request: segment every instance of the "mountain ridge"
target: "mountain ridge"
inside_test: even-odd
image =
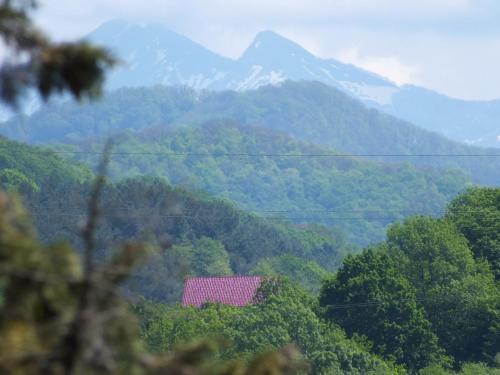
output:
[[[119,180],[141,176],[160,176],[174,186],[181,186],[189,190],[201,190],[213,196],[236,202],[241,208],[262,213],[271,220],[283,221],[292,220],[297,224],[320,223],[339,229],[346,234],[349,241],[361,245],[376,242],[383,239],[387,224],[407,216],[408,211],[439,215],[449,200],[470,185],[470,178],[460,170],[449,170],[415,166],[405,163],[388,163],[343,155],[332,149],[297,140],[282,131],[256,126],[242,125],[233,121],[215,120],[193,127],[182,127],[167,129],[161,126],[146,128],[134,133],[124,132],[117,139],[115,151],[119,157],[113,157],[109,165],[110,179]],[[90,166],[95,166],[95,157],[91,154],[103,148],[103,140],[90,139],[67,144],[58,149],[76,151],[74,159]],[[315,157],[314,155],[336,155],[339,157]]]
[[[436,131],[451,139],[466,143],[489,147],[500,147],[500,100],[486,101],[467,101],[451,98],[421,87],[410,85],[399,86],[384,77],[338,60],[318,58],[296,43],[272,31],[259,32],[250,45],[237,60],[218,55],[188,38],[157,24],[141,25],[115,20],[100,26],[89,35],[88,39],[111,49],[127,63],[112,73],[106,86],[110,89],[156,85],[185,85],[198,90],[250,90],[270,84],[277,85],[287,80],[315,80],[337,88],[362,101],[367,105],[413,123],[428,130]]]
[[[38,144],[71,143],[86,139],[101,139],[124,131],[139,132],[151,126],[159,126],[165,130],[177,127],[196,127],[208,121],[219,120],[231,120],[247,126],[257,126],[286,133],[295,139],[324,146],[342,153],[380,155],[374,159],[394,163],[409,163],[420,166],[428,165],[446,169],[462,169],[471,175],[475,183],[496,186],[500,185],[500,152],[495,149],[485,149],[456,142],[366,106],[339,90],[318,82],[299,82],[287,81],[278,86],[267,86],[254,90],[245,91],[199,92],[192,89],[159,86],[147,88],[120,89],[105,96],[101,101],[88,103],[82,106],[76,103],[56,103],[45,107],[30,117],[16,117],[0,128],[0,132],[9,137],[26,142]],[[434,154],[443,155],[442,157],[427,157]],[[482,156],[472,157],[462,157],[470,154]]]

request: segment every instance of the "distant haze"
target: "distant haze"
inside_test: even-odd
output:
[[[160,23],[195,40],[220,54],[237,58],[260,30],[273,30],[297,42],[321,57],[335,58],[381,74],[398,83],[412,83],[427,87],[454,97],[468,99],[487,99],[500,98],[500,21],[500,2],[493,0],[334,0],[325,1],[315,0],[232,1],[170,0],[70,0],[62,5],[60,0],[44,0],[36,16],[38,23],[56,39],[70,39],[84,36],[105,21],[116,18],[137,22],[153,22]]]

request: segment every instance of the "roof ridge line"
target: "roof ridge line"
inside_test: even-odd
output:
[[[257,275],[223,275],[219,276],[188,276],[187,275],[186,280],[191,279],[199,279],[218,278],[262,278],[265,276]]]

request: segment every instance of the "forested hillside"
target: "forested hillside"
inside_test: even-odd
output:
[[[13,138],[33,143],[63,143],[90,138],[98,138],[125,130],[139,130],[155,125],[167,129],[177,125],[199,125],[214,119],[231,119],[243,125],[255,125],[285,132],[297,139],[330,147],[339,152],[367,155],[377,159],[392,162],[402,162],[446,168],[461,168],[471,175],[476,183],[496,185],[500,184],[500,159],[497,155],[500,151],[493,149],[483,149],[458,143],[367,107],[340,91],[317,82],[285,82],[279,87],[270,86],[246,92],[197,93],[188,89],[156,87],[150,88],[122,89],[109,94],[103,101],[82,106],[72,103],[49,105],[30,117],[18,117],[2,125],[2,133]]]
[[[15,190],[23,192],[38,191],[47,184],[58,185],[56,184],[77,183],[87,181],[92,177],[91,171],[84,165],[62,159],[49,149],[45,148],[29,146],[0,137],[0,185],[2,189],[11,190]]]
[[[340,324],[350,334],[364,335],[374,343],[373,350],[387,358],[393,358],[414,368],[421,368],[426,363],[438,363],[431,357],[441,353],[449,356],[455,367],[464,362],[487,362],[498,365],[498,353],[500,345],[499,315],[500,309],[500,290],[494,276],[498,273],[498,222],[490,220],[499,213],[500,189],[473,189],[453,200],[449,208],[450,214],[442,219],[433,219],[426,217],[415,217],[389,228],[387,241],[378,247],[366,249],[361,254],[347,257],[340,270],[323,284],[320,304],[326,308],[325,313],[328,318]],[[479,245],[489,243],[489,256],[476,251]],[[335,309],[336,305],[352,305],[352,309]],[[472,237],[471,230],[481,234]]]
[[[318,83],[289,83],[248,92],[196,92],[182,88],[125,89],[109,94],[105,101],[78,105],[56,101],[30,117],[18,117],[1,126],[12,141],[0,135],[0,374],[67,375],[500,375],[500,151],[475,148],[453,142],[366,107],[341,92]],[[115,21],[103,34],[131,49],[126,58],[138,65],[121,68],[129,82],[168,82],[171,77],[199,88],[225,81],[239,90],[260,85],[264,79],[282,83],[285,72],[272,67],[300,60],[299,74],[319,76],[307,64],[322,62],[315,70],[358,95],[371,94],[387,104],[397,86],[352,66],[323,62],[273,33],[261,33],[239,61],[244,64],[240,83],[215,65],[231,63],[170,32],[153,40],[138,28]],[[101,95],[107,70],[119,62],[110,52],[85,41],[56,43],[33,25],[38,1],[3,1],[0,5],[0,48],[6,57],[0,67],[0,102],[15,107],[33,93],[46,100],[58,93],[84,101]],[[57,20],[66,14],[58,7]],[[174,44],[176,53],[163,47]],[[273,60],[276,51],[283,60]]]
[[[149,243],[149,260],[135,271],[125,285],[134,312],[139,319],[141,335],[152,352],[164,352],[196,339],[228,339],[231,344],[220,349],[221,358],[248,362],[259,353],[294,343],[303,354],[311,373],[444,374],[497,374],[500,298],[498,286],[498,221],[500,189],[471,189],[453,200],[443,218],[413,217],[392,226],[384,243],[345,258],[339,270],[334,271],[348,248],[340,236],[320,227],[298,230],[290,225],[279,225],[238,210],[231,204],[170,187],[158,179],[134,179],[106,186],[100,199],[103,212],[96,235],[99,264],[116,259],[114,249],[123,241]],[[242,308],[210,304],[201,309],[187,308],[165,303],[178,301],[183,277],[187,275],[231,274],[232,272],[280,275],[289,275],[293,281],[279,279],[263,286],[260,292],[265,298],[259,303]],[[80,247],[78,230],[91,186],[73,183],[49,185],[39,191],[26,190],[24,199],[45,242],[65,239]],[[28,268],[38,275],[43,264],[65,264],[69,248],[58,245],[44,250],[45,256],[14,257],[12,252],[2,253],[7,265],[12,263],[21,276]],[[12,213],[0,222],[0,233],[7,250],[17,230],[26,230],[26,223],[10,224],[16,214]],[[299,282],[311,291],[316,291],[323,280],[319,299],[295,283]],[[26,242],[15,252],[24,255],[32,242]],[[21,286],[7,282],[9,296]],[[60,294],[67,276],[57,276]],[[23,299],[31,289],[24,285]],[[330,274],[318,264],[330,266]],[[48,273],[62,268],[54,267],[43,271]],[[32,232],[27,231],[22,237],[28,239]],[[11,209],[2,207],[3,215]],[[68,263],[67,273],[75,263]]]
[[[118,138],[110,166],[110,176],[117,180],[125,177],[140,176],[161,176],[174,185],[180,185],[192,190],[198,189],[236,202],[244,209],[258,211],[257,214],[279,220],[287,217],[298,223],[318,222],[342,230],[348,234],[351,242],[362,245],[383,239],[386,226],[396,220],[417,213],[440,214],[448,201],[468,185],[469,179],[460,171],[420,168],[407,164],[398,164],[375,162],[359,158],[341,156],[333,150],[298,141],[283,133],[248,125],[244,126],[225,121],[216,121],[199,127],[164,131],[162,127],[150,128],[139,133],[130,133]],[[93,153],[101,150],[102,144],[97,141],[76,143],[64,149],[76,151],[75,159],[93,165],[97,159]]]
[[[144,241],[151,244],[151,259],[130,282],[131,290],[153,300],[165,302],[175,302],[179,300],[185,275],[216,275],[256,273],[262,271],[268,274],[278,273],[293,276],[311,290],[318,290],[319,284],[326,271],[336,269],[346,253],[352,250],[342,233],[318,226],[298,228],[289,223],[272,221],[241,211],[231,203],[172,188],[159,179],[134,179],[107,186],[101,198],[103,216],[96,234],[97,246],[101,257],[109,257],[114,248],[124,241]],[[49,243],[59,240],[68,241],[81,249],[79,226],[86,213],[86,202],[90,192],[90,184],[55,184],[41,191],[25,195],[25,202],[31,213],[42,241]],[[162,250],[172,245],[173,249],[166,251]]]
[[[253,356],[294,343],[302,353],[311,373],[450,374],[488,374],[497,372],[499,312],[498,278],[499,189],[471,189],[455,198],[445,209],[445,202],[465,187],[466,179],[461,172],[444,172],[401,164],[387,164],[338,155],[332,150],[297,141],[283,133],[221,121],[193,128],[165,130],[159,127],[123,135],[114,152],[110,166],[112,176],[137,176],[105,185],[99,200],[102,214],[95,235],[98,265],[116,262],[116,249],[122,242],[147,244],[149,258],[134,271],[123,287],[140,325],[140,332],[151,352],[169,351],[192,340],[225,338],[231,343],[219,350],[220,358],[251,363]],[[198,188],[201,179],[211,182],[232,176],[247,178],[243,191],[250,196],[251,188],[274,193],[278,182],[288,189],[287,194],[304,191],[303,199],[313,196],[345,208],[334,212],[297,210],[302,214],[357,215],[386,214],[388,210],[365,211],[367,207],[389,203],[396,214],[407,217],[417,210],[442,209],[443,218],[416,216],[390,226],[385,242],[358,253],[338,231],[317,225],[299,227],[283,220],[284,211],[244,213],[231,202],[213,198],[204,190],[194,193],[168,185],[164,180],[139,175],[161,174],[172,182],[172,177],[161,169],[190,180],[174,182]],[[8,188],[20,190],[43,243],[66,240],[82,251],[81,229],[91,188],[88,170],[43,149],[4,140],[7,151],[1,154],[10,170],[18,171],[37,185],[8,184]],[[266,297],[261,303],[238,309],[230,306],[208,305],[202,309],[184,308],[171,304],[179,300],[185,275],[227,275],[232,273],[285,276],[292,278],[263,286],[260,292]],[[19,258],[7,250],[2,257],[22,275],[45,264],[47,275],[66,263],[67,247],[59,245],[44,250],[48,257],[38,257],[27,232],[21,236],[29,242],[20,241],[16,231],[25,229],[25,224],[11,224],[17,214],[11,212],[0,223],[4,251],[16,237],[16,254],[31,253]],[[80,159],[101,157],[101,143],[75,142],[59,148],[83,150]],[[6,302],[9,307],[14,294],[26,297],[33,293],[27,286],[19,293],[20,284],[3,279],[8,290]],[[354,217],[329,216],[337,229]],[[373,220],[367,217],[351,225],[367,228]],[[30,158],[49,158],[43,169]],[[57,276],[60,294],[67,276]],[[261,205],[279,199],[271,194]],[[324,185],[308,185],[306,181],[324,181]],[[316,216],[297,221],[322,221]],[[355,206],[342,206],[342,202],[357,202]],[[280,217],[263,218],[267,213]],[[68,262],[67,273],[75,266]],[[52,296],[41,293],[44,301]],[[309,155],[306,159],[290,155]],[[12,208],[2,208],[2,215]]]
[[[143,301],[134,306],[141,320],[143,336],[153,351],[170,350],[178,344],[207,335],[229,339],[233,344],[221,353],[226,358],[246,358],[269,347],[276,348],[290,342],[296,343],[310,363],[312,374],[364,374],[368,373],[387,374],[405,373],[426,375],[458,373],[472,375],[498,374],[500,293],[493,273],[498,271],[495,265],[474,250],[480,244],[498,242],[498,222],[488,220],[500,212],[497,201],[500,196],[500,189],[472,189],[454,200],[449,207],[450,215],[437,219],[417,215],[389,228],[387,241],[346,258],[338,271],[324,280],[319,299],[313,298],[292,282],[283,280],[265,285],[262,292],[267,298],[262,302],[242,309],[219,305],[208,305],[201,309],[156,305]],[[464,237],[463,232],[482,226],[481,235]],[[500,249],[494,246],[488,248],[498,257]],[[385,363],[372,355],[382,357]]]

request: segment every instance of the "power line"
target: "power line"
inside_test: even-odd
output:
[[[361,209],[349,210],[339,209],[341,210],[333,209],[291,209],[285,210],[249,209],[241,208],[240,211],[248,213],[302,213],[306,212],[317,213],[379,213],[384,212],[428,214],[429,211],[400,209]],[[127,211],[141,209],[137,207],[123,206],[107,206],[103,203],[101,206],[103,209],[120,211],[121,210]],[[58,208],[48,205],[30,205],[27,207],[32,208],[51,209]],[[73,207],[64,206],[64,210],[68,211],[71,210],[85,210],[87,206]],[[201,210],[197,208],[191,209],[181,209],[182,213],[197,211]],[[465,212],[476,212],[471,210],[469,211],[462,211]],[[155,209],[155,207],[150,207],[150,209]],[[172,211],[176,211],[175,207]],[[443,212],[443,209],[438,211]],[[481,212],[479,209],[477,212]]]
[[[285,210],[251,209],[240,208],[237,210],[243,213],[273,213],[277,214],[296,213],[320,213],[365,214],[398,213],[404,214],[406,213],[418,215],[445,214],[446,209],[430,210],[400,209],[379,209],[375,208],[371,209],[313,209],[289,209]],[[113,211],[135,211],[140,210],[142,208],[126,206],[107,206],[103,203],[100,207],[104,210]],[[469,209],[465,210],[461,210],[453,211],[454,214],[477,214],[482,213],[490,215],[494,214],[486,210],[478,209]],[[176,208],[166,208],[173,212],[173,215],[183,215],[187,213],[197,213],[204,210],[197,208],[176,210]],[[28,208],[33,209],[45,209],[62,210],[57,207],[48,205],[29,205]],[[86,210],[87,206],[79,206],[71,207],[65,206],[61,209],[66,213],[69,213],[73,210]],[[165,209],[162,207],[149,207],[150,211],[157,209]]]
[[[390,222],[406,219],[403,217],[390,216],[372,217],[346,217],[342,216],[336,217],[293,217],[279,216],[272,217],[261,216],[257,218],[272,221],[318,221],[316,222],[326,221],[392,221]],[[157,214],[150,212],[145,213],[135,214],[103,214],[99,217],[106,218],[141,218],[148,219],[152,218],[169,219],[195,219],[213,217],[209,215],[174,215]],[[41,217],[86,217],[88,213],[60,212],[49,213],[35,212],[30,215]]]
[[[399,302],[410,302],[417,301],[415,302],[438,301],[450,301],[442,297],[434,296],[436,297],[418,297],[412,298],[392,299],[389,301],[371,301],[361,302],[345,303],[325,305],[328,310],[346,309],[359,308],[363,308],[367,307],[385,305],[390,303]]]
[[[274,157],[307,158],[338,158],[361,157],[412,157],[410,158],[418,157],[427,158],[434,157],[438,157],[442,158],[451,157],[500,157],[500,154],[380,154],[376,153],[358,154],[333,153],[317,154],[304,154],[282,153],[202,153],[180,152],[162,152],[138,151],[136,152],[111,152],[109,156],[144,156],[189,157]],[[94,155],[101,156],[105,153],[101,151],[81,151],[59,150],[12,150],[7,147],[7,151],[34,154],[59,154],[82,155]]]
[[[398,220],[402,218],[398,217],[370,217],[366,218],[356,217],[259,217],[268,220],[285,221],[294,220],[298,221],[303,220],[346,220],[344,221],[351,220],[383,221]],[[152,213],[145,213],[141,214],[136,214],[132,215],[128,214],[103,214],[99,217],[120,218],[152,218],[150,217],[161,218],[186,219],[195,219],[201,217],[198,215],[159,215]],[[34,216],[46,216],[50,217],[54,216],[71,217],[86,217],[87,213],[60,213],[30,213]]]

